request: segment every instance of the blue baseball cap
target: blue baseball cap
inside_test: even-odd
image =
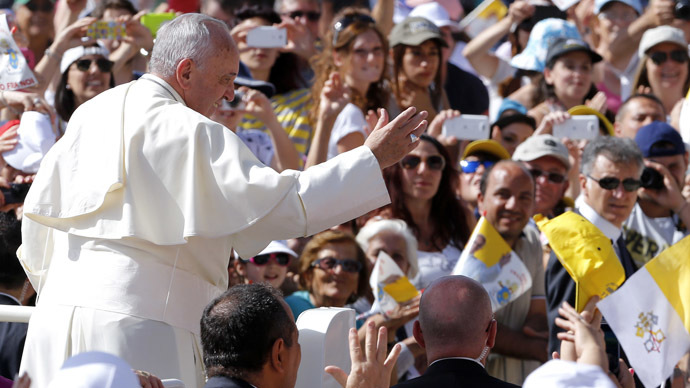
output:
[[[505,97],[502,101],[498,111],[497,117],[499,118],[507,111],[514,111],[520,114],[526,115],[528,112],[527,108],[519,102]]]
[[[537,23],[531,31],[528,42],[524,50],[513,57],[510,64],[515,68],[530,71],[543,72],[545,67],[548,50],[553,43],[560,38],[583,40],[576,26],[572,23],[561,19],[553,18],[548,18]]]
[[[685,154],[686,150],[680,133],[667,123],[659,121],[655,121],[647,125],[641,127],[637,133],[635,140],[642,153],[644,158],[667,156],[673,156],[681,154]],[[662,146],[656,146],[661,142],[665,144]]]
[[[643,8],[640,0],[595,0],[594,9],[594,14],[597,15],[600,13],[602,8],[606,5],[613,2],[619,2],[623,4],[627,5],[631,7],[636,11],[638,15],[642,15],[642,10]]]

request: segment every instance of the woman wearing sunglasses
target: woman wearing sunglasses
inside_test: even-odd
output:
[[[114,87],[114,78],[112,72],[113,62],[108,59],[108,50],[103,46],[99,44],[91,46],[81,46],[66,50],[60,63],[61,76],[55,94],[55,108],[65,127],[74,112],[79,106],[107,89]]]
[[[633,91],[649,93],[653,94],[661,100],[666,112],[672,112],[674,107],[686,96],[690,85],[690,62],[688,58],[688,44],[682,30],[669,26],[661,26],[646,31],[643,36],[638,50],[641,60],[633,85]]]
[[[299,282],[302,289],[285,298],[294,315],[296,320],[303,311],[313,308],[324,307],[342,307],[348,303],[352,303],[367,292],[369,288],[368,282],[369,278],[366,263],[365,255],[353,236],[339,231],[327,230],[314,236],[304,249],[300,258],[299,269]]]
[[[282,243],[277,241],[272,241],[266,248],[257,255],[247,259],[241,258],[235,262],[235,269],[238,274],[244,278],[245,283],[268,283],[275,288],[279,289],[286,277],[290,261],[297,258],[297,254]]]
[[[418,242],[418,259],[419,275],[412,281],[420,289],[427,287],[436,278],[450,274],[470,234],[469,218],[464,211],[460,201],[455,194],[458,173],[447,163],[449,156],[445,148],[435,139],[427,135],[421,135],[419,146],[403,158],[401,162],[384,170],[384,175],[392,204],[379,210],[379,214],[384,217],[402,219],[412,230]]]

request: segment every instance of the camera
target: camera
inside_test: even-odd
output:
[[[649,167],[645,167],[642,174],[640,179],[642,187],[648,189],[652,189],[656,190],[664,188],[664,179],[661,173],[659,173],[656,169]]]
[[[245,108],[245,104],[243,100],[244,93],[238,90],[235,90],[234,97],[233,101],[228,101],[224,99],[222,101],[222,106],[224,110],[241,110]]]
[[[690,0],[676,0],[674,8],[674,17],[681,20],[690,21]]]
[[[1,188],[0,190],[3,194],[5,199],[5,204],[21,203],[25,201],[24,200],[31,186],[31,183],[24,183],[20,184],[16,183],[12,183],[9,188]]]

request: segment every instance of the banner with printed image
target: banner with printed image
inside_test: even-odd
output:
[[[419,291],[412,284],[400,268],[390,256],[383,251],[380,251],[370,277],[370,285],[374,293],[375,299],[383,313],[389,315],[401,304],[409,301],[418,295]]]
[[[6,14],[0,15],[0,51],[2,54],[0,57],[0,91],[24,89],[33,86],[37,85],[37,81],[26,60],[13,38],[8,25]]]

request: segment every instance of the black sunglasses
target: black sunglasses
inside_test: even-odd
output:
[[[675,62],[682,64],[688,62],[688,52],[683,50],[675,50],[668,52],[661,51],[653,52],[649,54],[650,59],[657,65],[660,65],[666,62],[669,58]]]
[[[326,257],[318,259],[311,263],[311,267],[317,267],[321,269],[326,271],[334,269],[337,265],[341,266],[342,270],[352,273],[359,273],[362,269],[362,263],[353,259],[337,259],[333,257]]]
[[[621,181],[619,178],[611,177],[606,177],[597,179],[589,175],[586,176],[598,183],[600,187],[606,190],[613,190],[619,187]],[[641,187],[641,182],[639,179],[627,178],[621,182],[625,191],[629,192],[633,192]]]
[[[548,180],[549,181],[553,183],[558,184],[562,183],[565,179],[564,175],[552,172],[543,171],[535,168],[536,169],[530,169],[529,171],[534,179],[537,180],[540,176],[545,175]]]
[[[291,257],[286,253],[271,253],[269,254],[264,254],[258,255],[253,257],[248,260],[243,260],[243,262],[250,262],[258,266],[262,266],[267,264],[272,258],[275,259],[276,263],[281,266],[286,266],[289,264]]]
[[[297,11],[287,12],[283,13],[283,15],[293,19],[299,18],[306,17],[307,20],[313,22],[319,21],[321,15],[322,14],[316,11],[305,11],[295,10]]]
[[[100,71],[106,73],[110,72],[113,68],[114,62],[104,58],[100,58],[95,60],[97,66]],[[78,70],[85,72],[89,70],[93,61],[95,61],[91,59],[81,59],[76,62],[76,66]]]
[[[52,12],[53,8],[53,6],[52,2],[48,1],[43,2],[39,4],[36,2],[31,1],[25,4],[25,5],[30,11],[34,12],[39,11],[47,13]]]
[[[439,155],[435,155],[429,156],[423,159],[419,156],[413,155],[407,155],[401,160],[400,164],[402,168],[407,169],[416,169],[423,160],[429,170],[441,171],[445,166],[445,159]]]
[[[339,33],[355,22],[370,24],[375,24],[375,20],[369,16],[364,14],[352,14],[346,16],[334,24],[333,28],[334,30],[333,40],[332,41],[334,47],[338,40]]]

